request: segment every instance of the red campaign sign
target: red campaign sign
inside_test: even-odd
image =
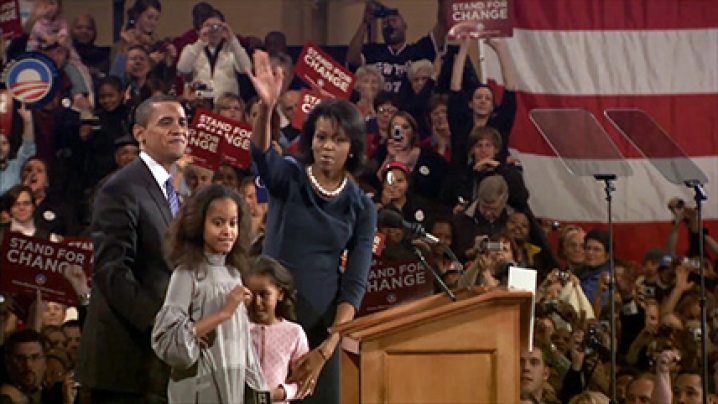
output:
[[[206,139],[208,145],[213,144],[219,137],[217,151],[220,157],[229,164],[244,169],[248,169],[251,163],[250,146],[252,130],[250,126],[246,124],[238,122],[207,110],[199,108],[196,112],[191,126],[198,132],[205,134],[201,139]],[[205,151],[204,157],[206,158],[213,149],[209,146]],[[216,170],[220,164],[218,159],[216,168],[204,167]],[[191,149],[197,150],[196,145]],[[198,161],[197,165],[202,165]]]
[[[192,157],[192,164],[211,170],[213,172],[217,170],[220,164],[220,158],[219,149],[221,141],[221,137],[195,127],[197,123],[196,116],[188,132],[188,143],[185,153]]]
[[[380,257],[383,251],[385,245],[386,235],[382,233],[376,233],[373,240],[372,251],[373,255]]]
[[[306,89],[302,89],[300,95],[300,99],[292,121],[292,126],[297,129],[301,130],[304,123],[308,115],[317,104],[322,101],[331,98],[316,91]]]
[[[359,312],[359,316],[387,309],[403,303],[419,299],[433,294],[434,287],[431,275],[418,261],[402,262],[385,262],[377,259],[373,262],[369,273],[367,289]]]
[[[341,99],[349,99],[354,87],[354,83],[356,79],[353,73],[340,64],[328,54],[311,42],[307,42],[303,49],[294,69],[294,74],[313,88]]]
[[[51,301],[71,305],[77,305],[76,293],[64,275],[64,271],[69,267],[75,265],[81,266],[89,278],[91,277],[91,263],[92,253],[84,249],[61,243],[55,243],[45,239],[25,236],[21,234],[12,232],[5,235],[2,246],[2,255],[0,259],[0,288],[12,294],[35,296],[37,289],[41,291],[43,300]]]
[[[2,33],[2,39],[9,41],[23,34],[20,11],[18,0],[0,0],[0,30]]]
[[[445,2],[445,11],[448,21],[450,39],[456,39],[469,36],[473,38],[486,37],[509,37],[513,36],[514,18],[514,0],[450,0]]]
[[[66,237],[62,240],[61,244],[65,244],[72,247],[77,247],[89,252],[93,252],[94,248],[93,239],[84,237]]]
[[[3,134],[7,134],[12,133],[13,111],[13,99],[7,90],[0,90],[0,130]]]
[[[90,263],[92,264],[94,262],[94,243],[92,238],[86,237],[64,237],[60,243],[73,247],[79,248],[84,250],[90,252]],[[92,265],[89,268],[92,269]]]

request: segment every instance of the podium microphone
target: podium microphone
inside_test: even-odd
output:
[[[462,263],[458,259],[449,246],[446,245],[440,241],[438,237],[426,231],[426,230],[421,224],[404,220],[400,213],[389,209],[386,214],[393,219],[401,223],[406,232],[414,239],[420,239],[425,242],[416,243],[412,243],[415,247],[424,244],[432,244],[440,246],[454,263],[459,274],[460,284],[461,282],[466,289],[473,289],[466,278]]]
[[[424,227],[420,224],[415,222],[410,222],[402,219],[402,223],[405,230],[410,235],[415,238],[421,238],[425,239],[432,244],[441,244],[440,240],[432,234],[426,231]]]
[[[422,238],[432,244],[440,244],[440,240],[435,236],[427,232],[421,224],[413,222],[406,221],[403,216],[399,211],[389,208],[385,208],[380,211],[378,220],[380,224],[396,228],[403,228],[405,231],[412,239],[417,238]]]

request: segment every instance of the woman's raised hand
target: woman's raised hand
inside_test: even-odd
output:
[[[266,52],[257,50],[253,55],[254,63],[254,74],[250,74],[250,78],[261,101],[272,109],[277,103],[282,90],[284,72],[280,67],[271,65],[269,56]]]

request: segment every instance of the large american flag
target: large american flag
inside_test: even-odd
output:
[[[576,177],[568,173],[529,119],[529,111],[535,108],[583,108],[593,113],[629,160],[634,172],[632,177],[618,179],[614,196],[614,212],[616,256],[639,261],[645,251],[652,246],[665,246],[672,216],[665,206],[669,198],[679,196],[692,206],[693,193],[688,188],[671,184],[625,140],[602,114],[608,108],[639,108],[649,113],[708,176],[710,182],[705,188],[709,198],[704,207],[705,226],[718,235],[718,59],[718,0],[516,0],[516,26],[513,37],[508,42],[516,71],[519,108],[510,146],[523,163],[525,179],[531,193],[530,203],[537,216],[581,225],[585,228],[604,226],[608,222],[603,184],[590,178]],[[487,52],[487,76],[500,86],[501,76],[497,61]],[[685,232],[682,228],[679,252],[686,250]]]

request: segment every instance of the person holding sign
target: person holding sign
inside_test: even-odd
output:
[[[35,206],[35,199],[31,188],[26,185],[19,184],[14,186],[3,195],[2,205],[2,209],[9,211],[10,222],[6,224],[0,224],[0,244],[2,244],[5,234],[9,232],[16,232],[29,236],[47,239],[57,242],[61,238],[57,235],[53,234],[46,228],[41,225],[37,225],[34,218]]]
[[[251,79],[260,98],[259,112],[252,136],[252,156],[259,174],[264,181],[270,197],[264,254],[275,258],[293,274],[297,290],[297,320],[307,334],[311,350],[298,361],[291,378],[300,383],[299,396],[314,394],[305,402],[340,403],[339,355],[335,352],[340,338],[330,327],[352,320],[359,307],[366,288],[376,224],[376,209],[371,201],[350,177],[350,173],[362,164],[366,139],[364,119],[354,105],[345,100],[324,100],[311,111],[302,129],[300,149],[304,158],[302,163],[281,156],[271,146],[271,114],[278,102],[281,93],[283,74],[282,69],[272,68],[266,53],[257,51],[254,56],[255,74]],[[342,255],[346,250],[347,256],[345,272],[340,271]]]

